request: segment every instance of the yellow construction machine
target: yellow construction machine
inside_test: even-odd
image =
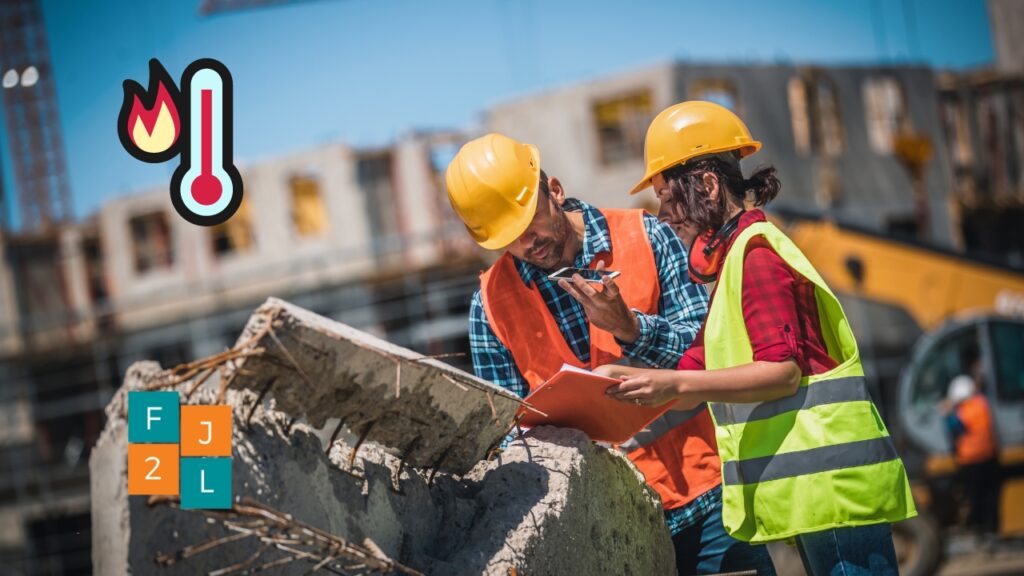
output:
[[[902,574],[933,574],[943,559],[947,534],[965,534],[962,520],[965,506],[948,436],[938,406],[954,376],[970,372],[964,361],[968,351],[980,352],[984,373],[983,389],[993,409],[1000,449],[999,458],[1004,479],[1001,497],[1000,540],[1024,536],[1024,270],[909,240],[902,240],[817,217],[776,210],[770,217],[790,235],[841,299],[861,345],[862,357],[876,399],[910,473],[920,517],[895,528]]]

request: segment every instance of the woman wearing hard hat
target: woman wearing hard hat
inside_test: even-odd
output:
[[[712,102],[692,101],[672,106],[656,116],[647,133],[645,147],[646,174],[631,193],[653,186],[661,203],[660,214],[689,246],[690,275],[699,282],[717,282],[700,340],[685,353],[677,370],[648,370],[609,366],[598,370],[624,380],[607,392],[616,399],[634,404],[659,405],[673,401],[673,409],[685,409],[709,401],[722,463],[724,528],[734,537],[756,543],[795,539],[808,574],[896,574],[897,566],[889,524],[916,515],[904,467],[868,394],[855,339],[839,302],[811,264],[786,235],[768,221],[761,210],[781,189],[774,167],[764,167],[745,179],[739,161],[761,149],[741,120],[729,110]]]

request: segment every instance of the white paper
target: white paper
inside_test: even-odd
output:
[[[560,372],[572,372],[584,374],[593,374],[592,372],[586,369],[578,367],[566,363],[560,368]]]

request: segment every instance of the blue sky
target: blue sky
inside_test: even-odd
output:
[[[115,128],[122,97],[121,82],[128,77],[147,84],[149,57],[159,58],[175,79],[194,58],[215,57],[231,68],[235,83],[235,157],[241,164],[336,139],[359,145],[383,144],[410,129],[472,126],[488,106],[519,94],[674,58],[707,61],[852,63],[917,61],[941,68],[964,68],[989,64],[994,58],[984,0],[687,1],[521,0],[320,0],[205,17],[198,15],[199,0],[154,1],[142,0],[43,0],[76,215],[86,216],[106,200],[145,187],[166,184],[176,161],[153,165],[134,160],[120,147]],[[3,153],[10,192],[8,148],[4,141]]]

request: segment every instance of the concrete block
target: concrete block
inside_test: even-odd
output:
[[[265,354],[237,360],[231,382],[231,389],[248,389],[274,399],[278,410],[303,418],[315,428],[322,428],[330,418],[338,418],[354,436],[378,443],[413,466],[436,468],[460,474],[470,470],[509,431],[520,403],[517,397],[501,388],[445,364],[272,297],[256,310],[239,339],[264,349]]]
[[[388,557],[425,574],[507,576],[514,567],[517,574],[674,574],[674,554],[657,496],[646,486],[637,470],[623,456],[594,444],[580,431],[541,427],[512,442],[505,451],[490,461],[480,461],[463,477],[405,466],[382,446],[367,441],[351,460],[352,444],[339,439],[326,450],[318,431],[301,422],[290,426],[292,417],[248,390],[228,390],[227,399],[234,413],[233,490],[236,501],[246,496],[290,514],[294,518],[358,544],[369,538]],[[159,367],[151,362],[131,366],[124,385],[107,408],[108,422],[91,456],[94,570],[96,574],[170,575],[207,573],[249,559],[261,547],[255,538],[243,538],[162,567],[154,561],[158,553],[172,554],[188,546],[230,534],[220,523],[212,522],[196,511],[184,511],[164,505],[148,506],[144,496],[126,496],[127,429],[123,408],[125,393],[156,381]],[[300,561],[274,568],[273,574],[300,574],[308,572],[311,563]],[[216,392],[203,388],[191,398],[190,403],[213,403]],[[256,564],[286,557],[272,548],[261,553]]]

